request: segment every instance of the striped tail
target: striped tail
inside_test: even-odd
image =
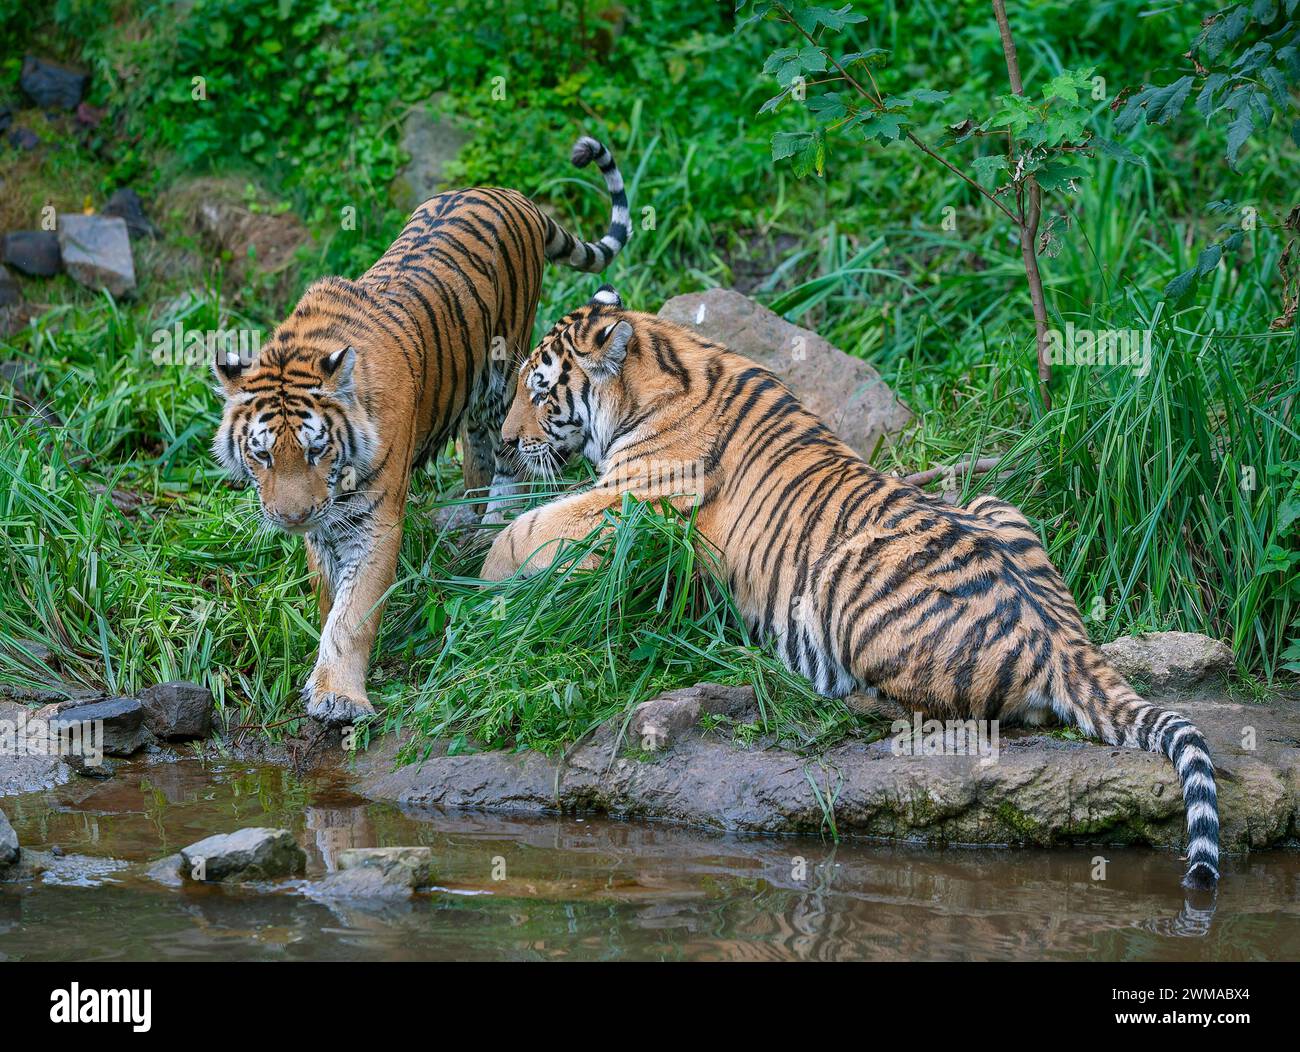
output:
[[[1219,880],[1219,819],[1215,773],[1204,738],[1196,727],[1181,714],[1146,702],[1101,658],[1093,670],[1103,698],[1100,710],[1069,706],[1081,726],[1111,744],[1137,748],[1165,755],[1173,764],[1181,785],[1188,831],[1187,868],[1183,883],[1188,888],[1213,889]]]
[[[579,271],[595,273],[604,270],[626,243],[630,234],[630,219],[629,206],[621,174],[609,150],[594,138],[583,136],[574,143],[571,159],[575,167],[584,167],[594,160],[602,173],[611,198],[612,212],[608,231],[597,243],[578,240],[552,219],[546,215],[546,256],[548,260],[559,262]]]
[[[1187,869],[1183,884],[1188,888],[1210,889],[1215,887],[1219,879],[1219,819],[1215,773],[1204,738],[1193,724],[1177,712],[1149,706],[1139,712],[1136,733],[1139,747],[1166,755],[1173,763],[1181,784],[1188,830]]]

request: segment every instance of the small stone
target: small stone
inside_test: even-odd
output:
[[[78,124],[84,127],[91,128],[97,127],[103,119],[105,113],[103,109],[92,106],[83,101],[77,105],[75,117]]]
[[[261,880],[303,873],[306,862],[305,853],[288,830],[257,827],[250,827],[228,834],[214,835],[182,849],[184,875],[190,879],[209,882]]]
[[[190,682],[172,681],[150,687],[140,692],[139,699],[145,710],[145,724],[157,738],[173,741],[181,741],[207,738],[211,731],[213,704],[213,695],[207,688]]]
[[[312,884],[306,890],[312,897],[323,899],[408,898],[415,889],[432,882],[432,852],[426,847],[347,849],[338,854],[339,870]]]
[[[0,263],[0,307],[11,306],[20,302],[22,298],[20,289],[16,280],[8,268]]]
[[[92,289],[106,289],[115,297],[120,297],[134,290],[136,283],[133,259],[127,227],[123,219],[116,216],[70,214],[59,217],[58,240],[65,268],[76,281]]]
[[[17,835],[4,812],[0,810],[0,868],[6,868],[18,862],[20,855],[20,849]]]
[[[1231,649],[1221,641],[1197,633],[1179,632],[1159,632],[1119,638],[1100,647],[1102,654],[1112,666],[1126,678],[1140,681],[1145,687],[1155,690],[1191,688],[1209,679],[1226,676],[1236,664]]]
[[[4,235],[2,261],[33,277],[50,277],[59,273],[62,267],[59,239],[55,233],[46,231],[14,231]]]
[[[44,109],[55,109],[74,110],[81,100],[89,83],[89,76],[69,66],[28,54],[24,58],[20,78],[20,87],[36,105]]]
[[[182,869],[184,862],[183,856],[179,852],[165,857],[151,864],[145,871],[145,875],[156,882],[169,887],[181,887],[184,883]]]
[[[157,238],[159,234],[157,227],[145,215],[142,201],[138,193],[132,189],[123,187],[114,191],[103,210],[103,215],[120,217],[126,224],[129,235],[133,238]]]
[[[628,738],[633,747],[653,751],[671,747],[687,731],[694,727],[702,714],[738,716],[752,709],[756,702],[752,686],[735,687],[703,682],[691,687],[670,691],[638,705],[629,723]]]
[[[54,706],[54,712],[42,717],[43,710],[38,710],[36,717],[48,718],[50,737],[60,737],[60,753],[76,752],[92,763],[95,757],[88,755],[88,749],[98,745],[106,755],[130,756],[150,741],[150,734],[144,726],[144,708],[136,698],[112,698],[86,704],[71,703]],[[102,729],[102,742],[96,741],[96,735]]]
[[[67,754],[63,758],[70,770],[79,776],[96,780],[106,780],[115,776],[117,768],[115,764],[106,758],[101,757],[98,762],[92,762],[93,758],[89,758],[76,754]]]
[[[18,150],[29,151],[36,149],[42,141],[35,132],[25,127],[17,127],[8,135],[9,144]]]
[[[412,887],[430,884],[433,877],[433,861],[431,848],[422,846],[401,846],[397,847],[359,848],[344,849],[338,854],[338,871],[349,871],[361,869],[377,870],[387,876],[407,881],[407,886]]]

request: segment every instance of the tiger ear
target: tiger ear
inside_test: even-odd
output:
[[[622,308],[623,304],[621,297],[611,284],[602,284],[594,294],[589,304],[593,306],[606,306],[618,308]]]
[[[325,391],[342,400],[350,400],[354,395],[353,375],[356,359],[355,347],[347,346],[324,356],[320,362],[325,379],[322,387]]]
[[[595,337],[596,350],[581,355],[583,367],[594,380],[601,381],[612,379],[620,373],[626,358],[629,345],[634,332],[632,325],[626,319],[615,323],[611,323],[596,332]]]
[[[240,392],[243,374],[251,367],[252,362],[244,359],[237,349],[225,348],[218,346],[212,360],[214,374],[219,382],[221,391],[229,398]]]

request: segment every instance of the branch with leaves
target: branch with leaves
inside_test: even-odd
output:
[[[1164,85],[1145,85],[1133,95],[1122,95],[1114,104],[1117,132],[1126,132],[1140,124],[1166,126],[1182,113],[1195,92],[1194,108],[1206,122],[1226,122],[1225,159],[1235,172],[1247,140],[1270,127],[1276,117],[1285,122],[1299,111],[1292,91],[1300,86],[1300,21],[1296,21],[1300,0],[1250,0],[1223,8],[1207,19],[1184,57],[1191,64],[1191,71]],[[1202,251],[1194,265],[1171,280],[1164,290],[1164,298],[1178,301],[1194,288],[1198,280],[1212,272],[1225,254],[1235,253],[1244,242],[1244,230],[1236,223],[1226,223],[1216,233],[1228,235]],[[1284,307],[1280,328],[1295,318],[1292,291],[1298,276],[1289,269],[1290,254],[1288,245],[1288,267],[1283,267]],[[1289,134],[1300,147],[1300,116],[1294,117]],[[1226,211],[1211,205],[1210,212]]]
[[[773,160],[789,160],[796,176],[825,175],[828,138],[833,135],[885,147],[904,141],[947,169],[1016,226],[1035,325],[1039,385],[1044,404],[1050,408],[1051,365],[1047,305],[1038,260],[1045,238],[1040,232],[1044,194],[1072,194],[1087,173],[1078,161],[1098,148],[1120,161],[1143,163],[1124,147],[1091,133],[1086,126],[1092,111],[1085,101],[1094,88],[1091,68],[1060,73],[1043,87],[1040,100],[1026,95],[1022,84],[1012,32],[1002,0],[993,2],[1012,91],[996,100],[992,114],[980,123],[968,116],[946,122],[948,129],[938,149],[925,142],[917,132],[923,110],[949,101],[949,91],[916,85],[892,93],[882,90],[876,74],[884,78],[889,51],[880,47],[844,52],[830,46],[836,37],[867,19],[848,5],[832,8],[786,0],[738,0],[738,31],[763,20],[791,25],[799,39],[769,54],[763,72],[774,77],[780,90],[759,109],[764,114],[802,103],[811,119],[812,129],[776,132],[772,141]],[[984,138],[1000,142],[1000,152],[978,155],[962,166],[939,151]]]

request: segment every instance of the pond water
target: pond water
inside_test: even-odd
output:
[[[1011,850],[928,849],[807,839],[717,835],[660,824],[407,810],[360,799],[337,772],[298,778],[281,767],[187,759],[176,763],[127,763],[107,782],[78,779],[56,791],[2,801],[25,847],[63,852],[43,878],[28,884],[0,884],[0,960],[273,959],[765,959],[944,959],[1239,960],[1300,958],[1300,855],[1278,851],[1229,862],[1215,911],[1187,908],[1177,881],[1181,869],[1173,853],[1129,849]],[[213,886],[164,887],[145,876],[144,865],[207,835],[251,825],[289,827],[308,851],[308,878],[268,890]],[[329,870],[342,847],[428,844],[437,862],[437,890],[402,902],[323,904],[305,893],[306,882]],[[1105,881],[1089,879],[1097,855],[1108,858]]]

